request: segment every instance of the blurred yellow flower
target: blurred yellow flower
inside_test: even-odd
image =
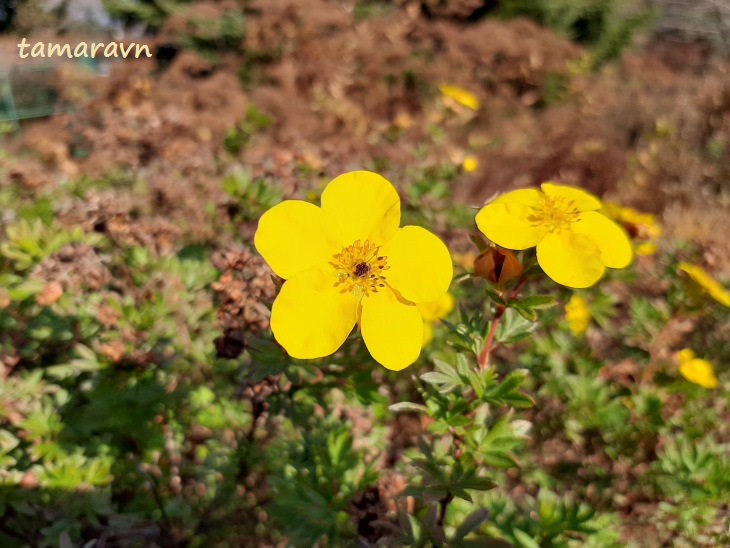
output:
[[[630,264],[633,256],[630,240],[621,227],[597,211],[602,205],[599,199],[585,191],[576,188],[543,182],[540,189],[520,189],[501,195],[483,207],[476,216],[476,222],[481,232],[498,245],[510,249],[519,250],[537,246],[537,259],[544,272],[557,283],[574,288],[584,288],[593,285],[603,276],[606,267],[623,268]]]
[[[696,358],[694,352],[690,349],[683,349],[678,354],[678,358],[680,363],[679,370],[682,376],[689,381],[700,386],[711,389],[717,387],[718,383],[712,364],[705,360]]]
[[[462,165],[463,170],[468,173],[473,172],[478,168],[478,161],[476,157],[472,155],[469,155],[463,160]]]
[[[286,200],[262,214],[254,240],[256,248],[276,274],[286,280],[272,307],[271,328],[276,339],[293,358],[310,359],[331,355],[341,346],[356,324],[360,327],[363,339],[373,358],[388,369],[401,370],[418,359],[423,338],[423,320],[415,304],[435,301],[447,291],[453,275],[453,268],[448,249],[438,237],[419,226],[400,227],[400,199],[393,185],[381,176],[367,171],[358,171],[340,175],[328,184],[321,196],[321,208],[304,201]]]
[[[678,266],[679,270],[683,271],[688,274],[693,281],[715,300],[726,307],[730,307],[730,294],[719,282],[714,279],[703,269],[699,266],[684,262],[680,262]]]
[[[416,305],[423,319],[423,332],[422,347],[426,347],[433,339],[433,324],[438,321],[446,318],[455,307],[455,301],[453,295],[447,292],[436,300],[429,303],[420,303]]]
[[[637,255],[647,255],[656,253],[657,249],[657,241],[663,232],[662,228],[653,214],[641,212],[631,207],[625,207],[615,203],[606,202],[601,209],[600,212],[621,225],[633,239],[637,240],[635,247],[635,251]]]
[[[455,264],[461,267],[466,270],[471,270],[472,267],[477,256],[475,252],[471,250],[463,253],[457,252],[452,252],[452,259]]]
[[[476,111],[480,105],[478,98],[472,93],[462,88],[447,84],[441,84],[439,89],[444,97],[452,99],[463,106]]]
[[[577,336],[586,332],[588,328],[591,315],[585,299],[583,297],[573,294],[565,307],[565,317],[568,323],[569,329]]]

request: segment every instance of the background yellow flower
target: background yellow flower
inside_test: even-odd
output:
[[[632,238],[636,240],[635,251],[636,255],[648,255],[656,253],[658,248],[657,243],[658,238],[662,235],[663,229],[653,214],[641,212],[633,208],[624,206],[611,202],[606,202],[599,211],[618,223],[627,231]]]
[[[678,269],[688,274],[693,281],[715,300],[726,307],[730,307],[730,294],[718,281],[713,278],[703,269],[699,266],[684,262],[678,264]]]
[[[679,370],[684,378],[693,383],[709,389],[717,387],[718,383],[712,364],[705,360],[696,358],[694,352],[690,349],[683,349],[678,354],[678,358],[680,362]]]
[[[452,294],[447,292],[433,302],[427,303],[420,303],[416,305],[423,318],[423,332],[422,347],[426,347],[433,339],[433,324],[438,321],[447,317],[455,307],[455,300]]]
[[[615,223],[597,211],[602,205],[598,198],[580,189],[543,182],[540,189],[520,189],[500,196],[482,208],[476,217],[477,226],[492,242],[509,249],[520,250],[536,246],[538,262],[546,274],[557,283],[574,288],[584,288],[593,285],[603,276],[606,267],[623,268],[630,264],[633,254],[630,241],[624,230]]]
[[[576,335],[580,335],[586,332],[588,328],[591,316],[590,311],[584,298],[574,294],[566,305],[565,308],[565,317],[568,323],[569,329]]]
[[[452,99],[461,105],[473,110],[477,110],[480,105],[478,98],[471,92],[453,85],[447,84],[440,84],[439,89],[444,97]]]
[[[301,201],[283,201],[262,215],[255,237],[255,246],[277,275],[287,280],[272,307],[271,328],[276,339],[292,357],[303,359],[319,358],[332,354],[342,345],[356,323],[360,326],[365,343],[374,359],[389,369],[398,370],[405,368],[418,358],[423,338],[423,320],[415,304],[435,301],[447,291],[453,275],[451,257],[444,243],[434,235],[421,227],[407,226],[400,228],[400,199],[392,184],[377,174],[364,170],[343,174],[330,182],[323,192],[320,207]]]

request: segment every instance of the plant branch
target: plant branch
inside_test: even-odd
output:
[[[478,358],[478,363],[481,368],[485,368],[488,364],[491,351],[493,347],[493,343],[499,321],[506,311],[506,307],[498,304],[481,352]],[[523,275],[518,283],[510,293],[507,299],[515,298],[528,280],[527,276]]]

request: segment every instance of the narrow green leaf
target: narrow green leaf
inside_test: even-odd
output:
[[[389,406],[389,410],[394,413],[403,412],[412,412],[430,414],[429,410],[426,406],[409,402],[398,402],[400,403],[393,404]]]
[[[512,532],[514,536],[523,548],[540,548],[540,545],[531,537],[526,533],[520,529],[514,528]]]
[[[489,516],[489,510],[485,508],[480,508],[468,515],[456,530],[452,539],[453,542],[460,542],[470,533],[475,530],[485,522],[486,522]]]

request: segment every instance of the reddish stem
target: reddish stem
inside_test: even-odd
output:
[[[494,317],[491,323],[490,329],[485,340],[483,348],[479,356],[478,361],[480,368],[484,368],[487,366],[492,348],[497,326],[499,321],[506,311],[506,307],[501,305],[497,305]],[[523,276],[513,290],[509,294],[508,299],[515,298],[528,279],[526,276]]]

